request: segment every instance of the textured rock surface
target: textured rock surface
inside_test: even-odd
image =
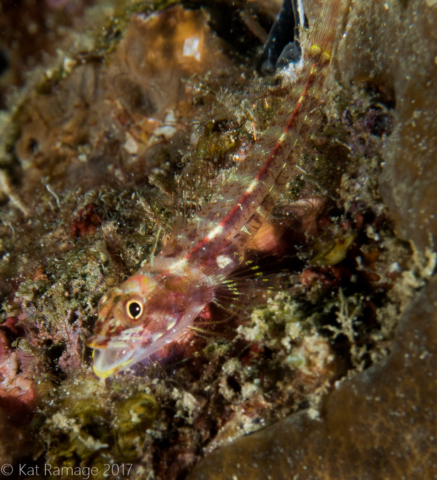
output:
[[[87,8],[99,2],[92,0],[43,0],[39,1],[27,0],[3,0],[0,5],[0,109],[5,109],[7,105],[7,96],[13,92],[12,86],[21,87],[29,78],[29,73],[37,66],[46,64],[50,55],[55,55],[57,50],[65,47],[77,41],[79,32],[84,30],[88,25],[92,24],[92,19],[83,18]]]
[[[399,311],[432,270],[432,260],[424,269],[418,253],[411,270],[409,248],[394,238],[376,190],[381,144],[385,142],[385,199],[397,216],[398,233],[428,245],[427,226],[422,231],[409,223],[415,213],[407,210],[425,191],[402,159],[423,166],[423,179],[431,165],[432,125],[426,138],[422,114],[411,100],[424,94],[431,106],[433,52],[424,50],[421,34],[432,18],[431,3],[365,0],[355,4],[337,32],[340,38],[346,28],[335,69],[337,81],[346,88],[334,87],[336,101],[326,102],[331,123],[313,139],[319,158],[305,162],[306,171],[317,174],[317,190],[300,177],[286,198],[303,202],[277,209],[277,223],[305,205],[309,210],[287,243],[294,244],[319,228],[327,233],[307,256],[312,262],[303,272],[300,305],[296,293],[280,296],[239,326],[240,337],[230,344],[219,338],[187,347],[178,368],[158,366],[97,384],[84,343],[92,329],[96,304],[106,289],[130,273],[155,250],[174,209],[175,173],[184,168],[188,200],[192,184],[194,205],[201,205],[211,190],[199,193],[201,181],[217,162],[240,162],[258,129],[265,128],[283,94],[279,87],[252,77],[255,54],[245,52],[265,36],[267,0],[260,11],[243,8],[244,1],[208,2],[210,9],[187,12],[178,7],[148,18],[152,1],[137,0],[134,8],[107,22],[93,47],[60,52],[61,66],[47,70],[38,87],[19,108],[2,159],[0,209],[0,293],[4,299],[2,317],[5,346],[0,362],[0,381],[15,407],[35,396],[43,405],[30,424],[22,409],[11,418],[10,404],[0,401],[0,460],[21,463],[33,453],[37,462],[61,465],[98,465],[129,460],[136,464],[128,478],[182,479],[204,453],[309,405],[312,418],[304,411],[261,432],[236,441],[201,464],[192,478],[324,478],[425,478],[435,472],[434,444],[433,385],[435,333],[430,285],[405,315],[391,357],[334,389],[331,382],[322,388],[330,389],[316,422],[322,391],[312,394],[326,372],[325,360],[331,358],[330,343],[337,349],[339,375],[365,368],[385,357],[390,348]],[[174,35],[174,49],[167,37],[191,18],[204,38],[212,38],[206,56],[214,61],[193,66],[212,68],[212,74],[186,66],[176,54],[194,34],[190,26],[185,36]],[[338,207],[319,219],[315,212],[324,201],[312,195],[329,183],[330,200],[339,198]],[[151,415],[143,415],[145,396],[153,395],[160,409],[150,430]],[[416,72],[411,85],[421,84],[419,92],[409,88],[406,73]],[[407,135],[413,117],[421,137]],[[391,110],[395,107],[396,131],[391,137]],[[141,65],[145,52],[156,57]],[[366,86],[348,90],[351,82]],[[89,31],[81,43],[95,38]],[[416,153],[421,141],[426,153]],[[36,388],[27,376],[40,380]],[[409,182],[417,182],[407,196]],[[325,336],[315,335],[314,324]],[[315,8],[308,14],[313,23]],[[298,326],[305,321],[310,330]]]
[[[381,193],[396,220],[400,235],[415,242],[421,248],[432,247],[437,233],[437,201],[435,183],[437,164],[434,160],[437,153],[437,120],[435,116],[437,105],[437,3],[431,0],[414,0],[392,1],[353,2],[346,30],[346,35],[340,44],[337,74],[346,85],[352,82],[368,81],[385,92],[385,101],[395,104],[397,119],[394,131],[387,143],[384,154],[386,162],[382,179]]]
[[[288,479],[354,479],[369,480],[406,478],[410,480],[436,478],[437,472],[437,418],[437,383],[435,379],[437,368],[437,280],[427,286],[404,314],[398,329],[396,342],[391,355],[386,361],[352,380],[344,382],[328,396],[322,410],[320,420],[311,420],[304,411],[269,428],[240,439],[211,455],[198,465],[190,479]]]
[[[11,415],[10,409],[6,409],[3,405],[0,408],[0,464],[9,464],[24,456],[31,455],[34,450],[35,445],[33,439],[30,438],[25,424],[29,421],[29,415],[25,415],[20,418],[15,415]]]
[[[269,428],[239,440],[207,457],[192,473],[190,479],[280,479],[284,478],[315,479],[420,479],[437,478],[436,418],[437,412],[435,371],[437,367],[437,305],[436,282],[435,278],[420,292],[402,317],[392,352],[387,360],[352,379],[344,382],[327,396],[322,407],[320,420],[311,420],[304,411]],[[395,107],[396,122],[394,132],[387,141],[384,151],[385,163],[382,180],[381,193],[395,220],[399,235],[414,242],[420,248],[432,247],[437,227],[436,171],[437,123],[435,116],[437,101],[437,54],[436,41],[437,4],[432,1],[406,1],[381,1],[352,2],[349,14],[344,23],[345,34],[340,42],[335,72],[336,77],[346,88],[352,83],[366,82],[381,93],[381,102]]]

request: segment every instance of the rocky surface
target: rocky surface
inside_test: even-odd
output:
[[[436,282],[434,278],[416,297],[403,315],[397,330],[393,350],[388,358],[353,379],[341,382],[323,401],[320,420],[313,421],[304,411],[292,416],[270,428],[239,440],[207,457],[192,473],[191,479],[245,478],[354,479],[432,479],[437,473],[436,440],[435,436],[437,412],[435,374],[437,365]],[[344,25],[344,35],[339,45],[335,76],[347,87],[353,83],[367,82],[380,92],[382,102],[395,108],[394,131],[387,141],[382,153],[385,162],[383,167],[381,193],[396,221],[398,232],[404,238],[412,241],[422,250],[434,250],[436,222],[436,149],[437,127],[435,116],[437,101],[437,50],[435,41],[437,16],[437,4],[432,1],[409,1],[399,2],[353,2]]]
[[[433,216],[434,93],[435,54],[429,44],[436,7],[432,1],[353,2],[336,34],[340,40],[330,83],[318,113],[320,121],[299,164],[299,172],[250,248],[260,267],[288,271],[271,277],[275,291],[264,306],[253,306],[265,297],[245,271],[236,281],[247,300],[231,317],[211,306],[198,320],[196,333],[187,334],[152,363],[101,382],[94,376],[86,341],[93,329],[97,302],[108,288],[134,272],[142,262],[150,261],[178,224],[212,198],[231,169],[244,160],[259,131],[267,127],[287,92],[277,77],[260,77],[255,70],[261,46],[280,2],[198,1],[183,6],[163,1],[103,2],[88,10],[82,1],[46,1],[45,13],[72,11],[68,32],[55,59],[41,61],[24,90],[2,112],[0,191],[0,293],[2,300],[0,334],[0,460],[10,463],[28,461],[34,466],[97,467],[102,477],[105,462],[134,464],[128,478],[182,479],[195,467],[191,478],[290,478],[291,472],[301,478],[403,478],[423,478],[434,473],[435,389],[435,338]],[[95,19],[96,28],[80,34],[82,16]],[[318,2],[307,2],[310,23],[316,24]],[[17,66],[27,49],[16,51]],[[263,261],[258,252],[274,254]],[[196,49],[191,38],[201,39]]]
[[[381,101],[394,105],[396,118],[394,130],[383,151],[384,165],[381,182],[381,193],[390,211],[395,217],[399,234],[404,238],[413,241],[422,250],[428,247],[434,250],[437,231],[437,203],[435,195],[437,140],[435,133],[437,128],[435,112],[437,105],[437,51],[436,46],[437,4],[432,0],[421,1],[407,0],[396,2],[354,2],[347,20],[346,35],[339,45],[337,75],[346,84],[361,82],[368,82],[381,90]]]
[[[390,357],[351,380],[339,383],[322,404],[320,418],[314,420],[304,411],[257,433],[239,439],[221,450],[216,451],[199,464],[189,478],[214,480],[227,478],[248,479],[348,479],[376,480],[383,479],[434,479],[437,471],[436,402],[437,387],[435,376],[437,365],[437,304],[436,281],[432,280],[422,291],[404,314],[398,327],[396,339]]]

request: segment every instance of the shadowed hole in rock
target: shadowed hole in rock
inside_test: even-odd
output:
[[[378,109],[371,109],[372,113],[374,114],[374,118],[372,123],[370,127],[370,132],[374,135],[379,136],[377,137],[382,137],[382,135],[390,135],[393,129],[393,117],[389,114],[381,111],[377,108]]]
[[[38,152],[39,148],[39,143],[37,139],[31,138],[30,140],[29,138],[27,149],[28,147],[28,151],[34,154]]]
[[[233,377],[228,377],[227,379],[227,383],[230,388],[235,392],[237,393],[241,393],[241,387],[237,380]]]
[[[155,103],[148,92],[147,92],[139,85],[127,78],[121,78],[117,79],[116,83],[118,87],[122,102],[125,103],[128,108],[147,117],[153,115],[157,110]]]
[[[0,50],[0,76],[2,75],[8,70],[9,66],[9,62],[6,54],[4,51]]]

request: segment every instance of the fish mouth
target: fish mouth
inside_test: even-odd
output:
[[[93,369],[95,374],[100,378],[106,378],[121,370],[125,369],[136,361],[137,351],[134,344],[120,341],[116,342],[111,342],[106,346],[99,346],[94,343],[88,345],[93,347]]]
[[[107,336],[101,335],[95,335],[93,336],[87,340],[87,346],[88,346],[94,349],[102,349],[106,348],[109,342],[109,338]]]
[[[143,360],[156,352],[168,343],[166,336],[161,333],[153,335],[139,335],[137,328],[123,332],[125,333],[121,336],[111,338],[100,334],[89,339],[88,346],[93,347],[93,369],[95,374],[101,378],[106,378],[122,370],[126,369],[130,366]]]

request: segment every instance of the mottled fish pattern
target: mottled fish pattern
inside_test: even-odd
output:
[[[247,156],[213,200],[203,208],[192,224],[192,229],[176,236],[151,263],[146,265],[121,285],[110,290],[100,301],[95,333],[88,343],[94,350],[94,372],[104,378],[145,359],[180,337],[208,304],[213,301],[219,288],[243,260],[244,251],[273,208],[278,198],[293,175],[293,170],[314,127],[318,109],[324,97],[324,85],[332,54],[332,48],[340,10],[340,0],[324,1],[323,22],[314,26],[307,40],[302,63],[295,72],[293,81],[288,80],[288,93],[280,109],[275,114],[275,121],[261,135]]]

